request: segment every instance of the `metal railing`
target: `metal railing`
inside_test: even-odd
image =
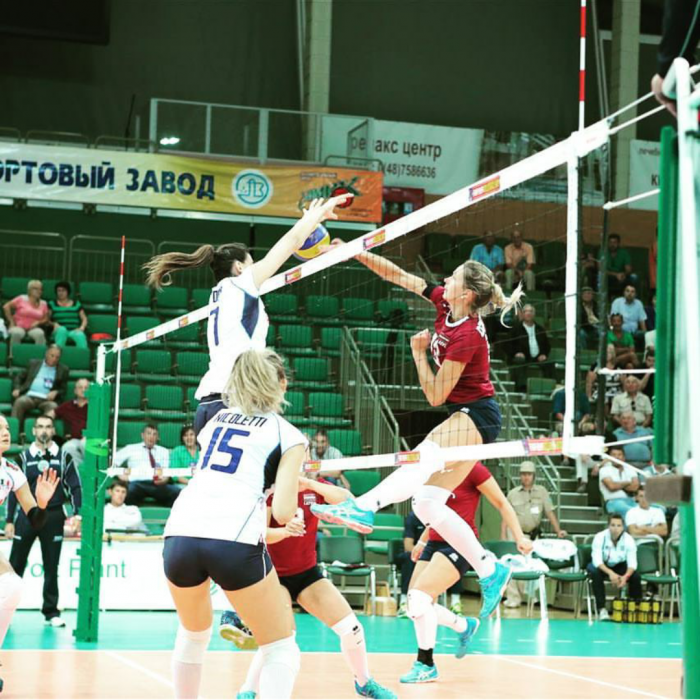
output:
[[[65,279],[67,272],[67,253],[68,245],[66,236],[62,234],[53,232],[34,232],[20,230],[0,229],[0,276],[29,277],[39,279]]]
[[[68,253],[68,275],[70,279],[85,281],[101,281],[118,279],[120,266],[120,258],[121,252],[118,238],[104,236],[77,235],[71,238]],[[144,276],[141,266],[155,255],[156,250],[153,242],[146,239],[130,238],[125,252],[124,283],[143,284]]]

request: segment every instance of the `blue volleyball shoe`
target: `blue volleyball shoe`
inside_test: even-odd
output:
[[[428,666],[418,661],[414,661],[412,668],[408,673],[400,677],[400,683],[413,684],[432,682],[438,680],[438,672],[436,666]]]
[[[382,686],[373,679],[371,677],[364,686],[360,686],[355,680],[355,689],[357,694],[361,697],[390,700],[398,697],[390,690]]]
[[[352,498],[335,505],[311,505],[311,512],[321,520],[334,524],[344,526],[362,534],[368,534],[373,531],[374,519],[374,511],[360,509],[353,498]]]
[[[478,618],[468,617],[466,619],[467,627],[465,631],[458,634],[458,642],[459,644],[458,649],[455,655],[458,659],[462,658],[466,655],[469,645],[479,628],[480,624],[480,620]]]
[[[246,700],[253,700],[257,697],[255,691],[240,691],[236,696],[237,699]]]
[[[494,573],[487,577],[479,579],[479,583],[482,590],[482,605],[479,617],[483,619],[488,618],[497,608],[501,601],[512,575],[512,568],[503,564],[500,562],[496,562]]]
[[[235,611],[225,611],[221,617],[219,627],[219,633],[222,638],[233,643],[237,647],[242,650],[250,650],[257,649],[257,644],[250,629],[245,625],[239,616]]]

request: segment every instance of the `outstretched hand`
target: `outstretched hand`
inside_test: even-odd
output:
[[[47,505],[54,493],[58,485],[60,480],[55,470],[49,469],[40,475],[36,482],[35,497],[39,508],[44,509]]]
[[[319,199],[313,199],[305,210],[302,218],[316,226],[327,220],[337,220],[338,216],[334,211],[335,207],[342,205],[349,201],[354,195],[350,193],[346,193],[335,197],[332,197],[327,200]]]

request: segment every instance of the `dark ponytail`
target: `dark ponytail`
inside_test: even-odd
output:
[[[193,253],[189,254],[178,252],[165,253],[154,257],[142,266],[147,273],[146,284],[158,290],[173,283],[170,277],[172,272],[200,267],[207,265],[211,268],[217,282],[231,275],[231,266],[234,261],[245,262],[249,254],[247,247],[239,242],[220,246],[216,248],[208,244],[201,246]]]

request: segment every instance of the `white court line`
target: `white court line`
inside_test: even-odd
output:
[[[549,668],[530,663],[525,662],[503,656],[498,657],[505,661],[532,669],[551,673],[578,680],[584,681],[619,690],[633,693],[647,697],[654,698],[665,698],[666,696],[657,695],[625,686],[607,682],[593,678],[583,676],[569,672]]]
[[[611,642],[607,640],[593,640],[593,643],[596,644],[608,644]]]
[[[175,689],[172,682],[164,676],[151,670],[146,667],[123,656],[113,651],[104,651],[107,655],[140,672],[146,675],[152,679],[166,686],[171,689]]]

